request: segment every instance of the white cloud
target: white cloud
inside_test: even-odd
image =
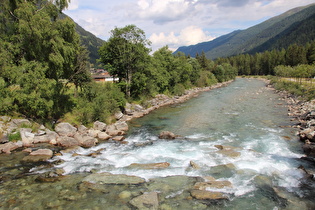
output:
[[[147,37],[151,40],[153,49],[157,49],[166,45],[172,48],[177,48],[184,45],[190,45],[211,40],[215,36],[223,35],[238,29],[246,29],[269,18],[280,14],[292,8],[309,4],[314,2],[314,0],[301,0],[297,1],[279,0],[117,0],[113,1],[95,0],[71,0],[69,9],[64,11],[85,29],[106,40],[109,36],[109,32],[116,27],[123,27],[130,24],[134,24],[146,32]]]
[[[215,37],[207,35],[202,29],[196,26],[189,26],[183,29],[182,29],[178,35],[176,35],[173,31],[167,34],[162,32],[160,33],[153,33],[149,38],[152,43],[153,50],[156,50],[161,47],[167,45],[173,50],[176,50],[178,46],[191,45],[196,44],[202,42],[213,40]]]

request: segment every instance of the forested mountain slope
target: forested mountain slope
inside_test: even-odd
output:
[[[265,50],[270,50],[276,48],[286,47],[291,44],[296,42],[302,44],[310,41],[314,39],[315,27],[314,22],[315,8],[315,4],[312,4],[302,7],[295,8],[252,27],[245,30],[236,31],[218,38],[209,42],[206,42],[191,46],[185,47],[180,47],[175,53],[181,51],[188,55],[194,56],[198,53],[205,52],[207,58],[214,59],[220,57],[226,57],[243,53],[248,53],[261,52]]]
[[[100,58],[98,52],[99,47],[100,47],[103,45],[104,41],[93,34],[89,32],[84,29],[78,24],[74,21],[76,25],[76,30],[77,32],[80,36],[82,43],[87,49],[89,52],[89,60],[91,64],[96,64],[98,59]],[[69,17],[63,13],[63,14],[60,15],[61,18]]]

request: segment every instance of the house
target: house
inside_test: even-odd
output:
[[[105,70],[101,69],[97,69],[95,74],[92,74],[92,77],[94,81],[99,82],[112,82],[120,80],[117,78],[115,78],[109,74],[110,73]]]

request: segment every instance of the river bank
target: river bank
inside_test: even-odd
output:
[[[39,143],[26,149],[33,151],[50,148],[53,152],[53,159],[31,163],[23,159],[29,156],[27,151],[23,152],[21,148],[14,151],[12,155],[0,155],[1,172],[0,177],[0,209],[12,209],[16,208],[31,209],[53,208],[58,209],[213,209],[313,209],[313,194],[307,194],[299,187],[305,173],[297,168],[300,164],[301,151],[295,149],[297,142],[292,134],[292,129],[278,127],[287,124],[286,110],[276,94],[261,81],[250,79],[238,79],[227,87],[215,89],[185,103],[159,109],[146,116],[133,120],[125,140],[127,144],[122,141],[108,140],[91,148],[73,147],[67,149],[48,144]],[[157,134],[166,128],[181,136],[171,140],[158,139]],[[286,138],[290,135],[291,141]]]
[[[208,91],[225,86],[232,82],[233,80],[227,82],[219,83],[210,87],[199,88],[195,88],[185,91],[184,95],[171,97],[161,94],[146,102],[146,108],[138,104],[131,104],[127,103],[125,109],[125,113],[119,112],[115,114],[116,122],[107,126],[104,122],[95,121],[92,128],[88,128],[83,125],[80,125],[76,127],[66,122],[56,123],[55,130],[51,130],[42,125],[32,122],[27,119],[12,119],[8,116],[0,116],[0,153],[11,154],[12,151],[23,148],[36,148],[36,144],[41,144],[41,149],[44,144],[57,146],[53,151],[49,149],[41,150],[37,153],[32,149],[26,149],[23,151],[30,153],[30,158],[24,158],[33,162],[47,160],[53,157],[60,148],[65,148],[81,146],[81,147],[88,148],[96,145],[100,142],[109,140],[124,143],[125,135],[129,128],[127,122],[133,119],[142,117],[159,108],[170,105],[182,103],[196,96],[202,92]],[[11,137],[14,141],[9,141]]]

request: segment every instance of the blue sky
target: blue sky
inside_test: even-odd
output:
[[[109,39],[109,32],[116,27],[123,27],[130,24],[134,24],[146,32],[146,37],[152,42],[151,46],[153,51],[167,45],[174,51],[181,46],[185,46],[207,41],[239,29],[246,29],[263,21],[287,11],[293,8],[310,4],[315,2],[315,0],[71,0],[70,7],[64,12],[68,15],[84,28],[99,37],[105,40]]]

